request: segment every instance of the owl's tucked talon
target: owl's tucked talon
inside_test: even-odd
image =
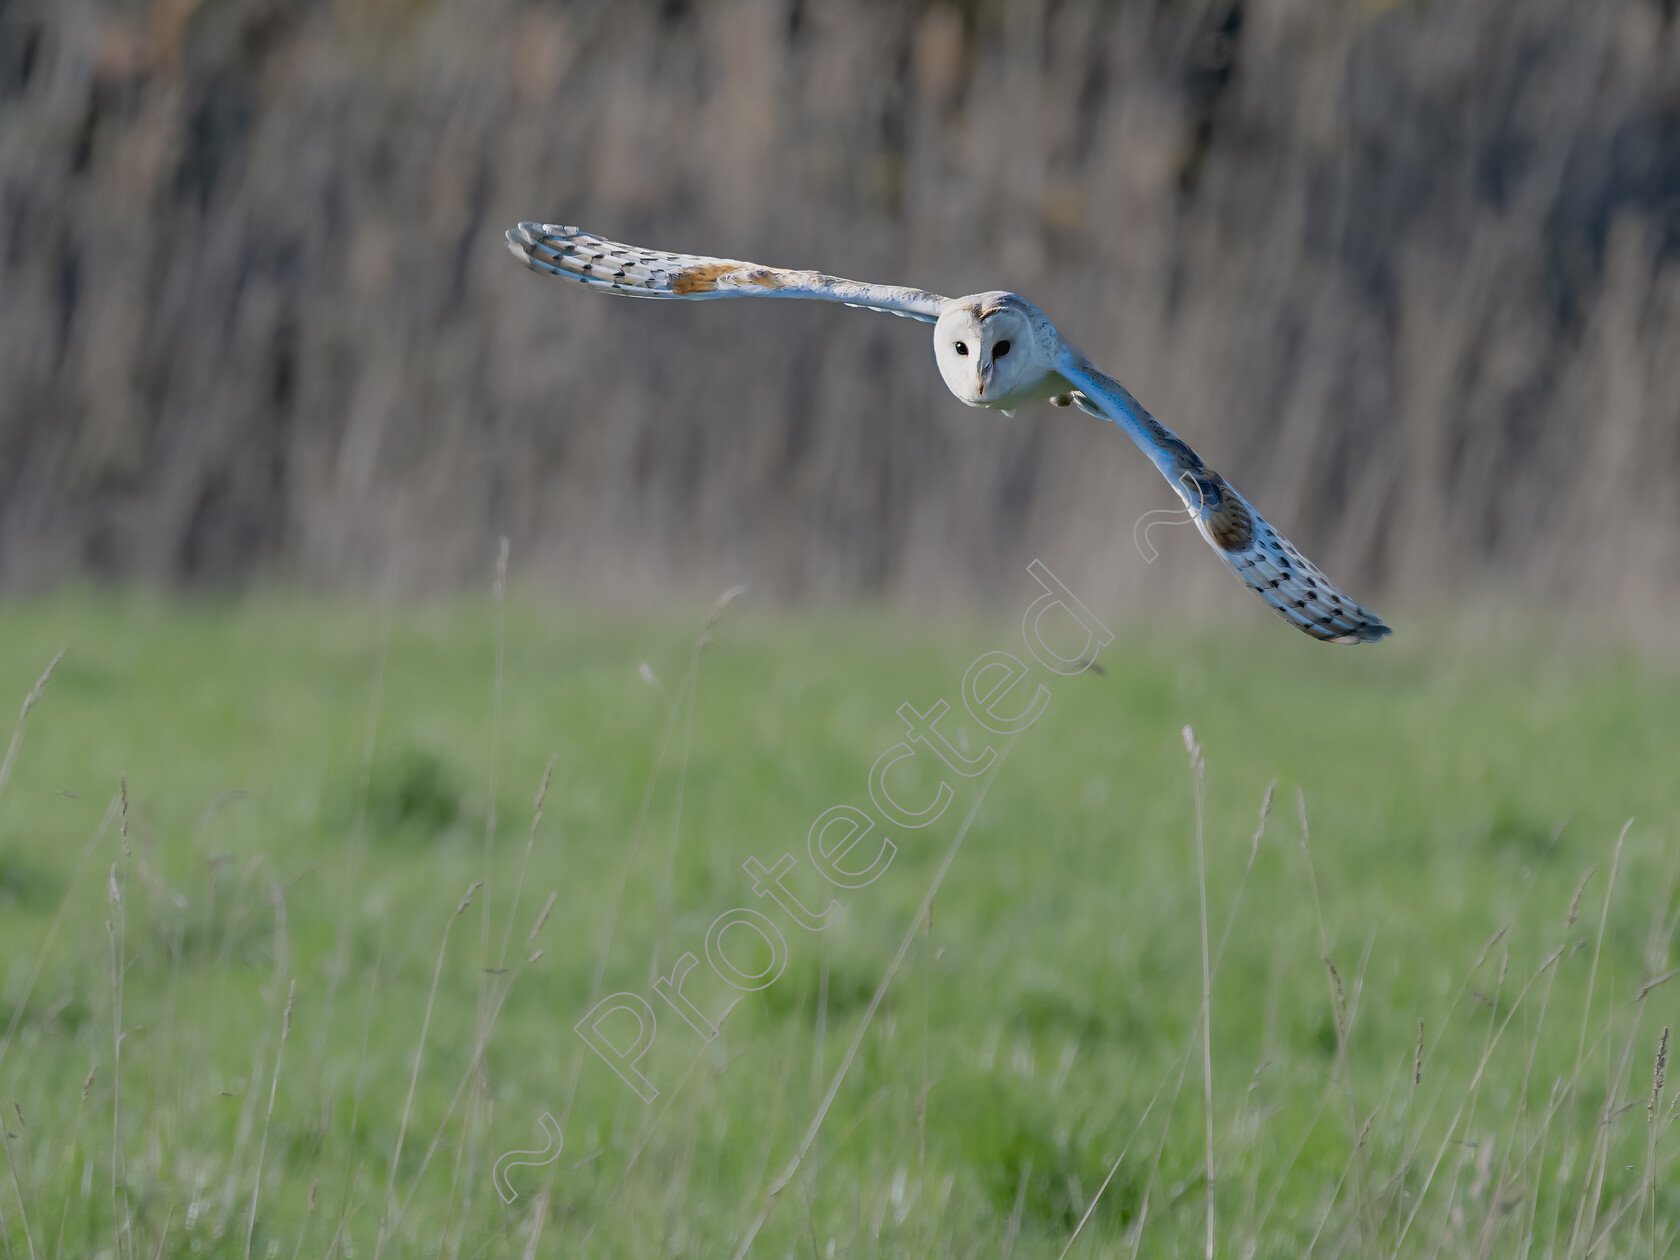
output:
[[[1074,399],[1074,395],[1070,392],[1065,394],[1055,395],[1049,399],[1050,403],[1055,406],[1061,408],[1065,408],[1073,405]]]

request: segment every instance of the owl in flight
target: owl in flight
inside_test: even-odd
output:
[[[656,252],[620,244],[565,226],[526,222],[505,233],[511,252],[531,269],[605,292],[643,298],[697,300],[749,297],[818,299],[934,323],[934,356],[945,385],[963,404],[1006,411],[1043,399],[1116,423],[1149,457],[1183,501],[1199,531],[1229,570],[1288,622],[1318,640],[1347,644],[1377,641],[1392,633],[1385,623],[1334,585],[1183,441],[1153,418],[1121,384],[1099,370],[1032,304],[1010,292],[990,292],[952,299],[917,289],[856,282],[809,271],[791,271],[735,260]]]

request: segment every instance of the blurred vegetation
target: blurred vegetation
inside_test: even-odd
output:
[[[1373,652],[1332,652],[1296,636],[1126,634],[1102,654],[1106,672],[1051,679],[1047,713],[1008,748],[925,923],[917,909],[979,783],[927,832],[896,831],[898,858],[820,937],[788,930],[786,974],[738,1006],[709,1050],[667,1013],[643,1066],[663,1095],[645,1107],[574,1036],[608,938],[600,991],[642,991],[728,907],[757,903],[741,862],[803,852],[810,820],[836,802],[866,803],[869,766],[903,731],[897,707],[955,697],[974,655],[1019,644],[1019,623],[913,622],[876,613],[794,618],[735,603],[696,653],[703,614],[616,619],[518,598],[508,608],[499,706],[496,616],[480,603],[367,607],[264,596],[163,602],[70,592],[6,606],[0,696],[22,697],[55,651],[70,647],[29,718],[0,808],[0,1099],[17,1183],[0,1178],[1,1228],[13,1256],[234,1256],[253,1255],[374,1255],[397,1143],[396,1200],[408,1202],[384,1255],[509,1256],[565,1256],[730,1255],[840,1072],[843,1080],[802,1171],[770,1212],[754,1256],[1056,1256],[1096,1202],[1071,1256],[1201,1254],[1205,1205],[1195,813],[1181,727],[1190,722],[1205,751],[1209,931],[1219,958],[1211,999],[1218,1254],[1675,1256],[1680,1223],[1673,1085],[1646,1119],[1658,1030],[1680,1020],[1676,967],[1680,673],[1621,654],[1558,653],[1535,641],[1458,653],[1422,632]],[[512,1205],[488,1185],[498,1155],[540,1147],[542,1113],[564,1120],[565,1151],[554,1165],[511,1168]],[[123,950],[121,1101],[114,1058],[116,948]],[[868,1004],[908,931],[909,951],[871,1022]],[[475,1065],[486,997],[506,996]],[[1257,806],[1275,775],[1274,808],[1256,847]],[[555,907],[532,947],[521,945],[552,889]],[[552,776],[534,834],[531,803],[552,756]],[[1311,822],[1310,865],[1296,814],[1299,787]],[[499,814],[487,862],[483,824],[492,798]]]
[[[1435,597],[1480,591],[1577,608],[1599,628],[1648,627],[1680,589],[1680,30],[1672,0],[1303,3],[1299,0],[664,1],[400,0],[2,0],[0,41],[0,582],[31,588],[85,574],[220,585],[261,572],[328,586],[452,586],[475,574],[502,533],[553,582],[618,598],[747,582],[766,594],[959,603],[998,598],[1021,562],[1052,544],[1070,553],[1063,574],[1106,606],[1223,609],[1216,565],[1142,565],[1128,542],[1138,513],[1171,501],[1153,472],[1112,428],[1041,408],[1013,419],[966,412],[940,389],[921,327],[846,311],[730,303],[678,308],[596,299],[524,273],[502,251],[501,230],[522,217],[573,222],[631,241],[964,292],[1012,286],[1035,300],[1360,597]]]

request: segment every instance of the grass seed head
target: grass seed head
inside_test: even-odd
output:
[[[706,628],[713,626],[721,617],[728,605],[740,596],[746,593],[748,588],[744,585],[735,585],[724,592],[715,603],[705,623]]]
[[[470,904],[474,894],[484,883],[481,879],[471,884],[457,906],[455,913],[456,917],[464,912]]]
[[[547,762],[533,805],[533,813],[540,818],[547,792],[549,788],[555,761],[557,754],[551,754]]]
[[[287,1000],[283,1012],[282,1034],[281,1041],[284,1045],[289,1037],[290,1023],[295,996],[296,982],[294,978],[290,984]]]
[[[1665,1024],[1660,1034],[1654,1063],[1652,1088],[1648,1108],[1648,1122],[1653,1122],[1659,1102],[1660,1095],[1665,1085],[1666,1059],[1666,1051],[1669,1029]]]
[[[552,891],[528,936],[528,943],[533,942],[548,918],[557,897],[557,889]]]
[[[1333,1012],[1339,1037],[1344,1034],[1345,1014],[1345,1001],[1342,982],[1338,971],[1330,957],[1324,956],[1322,960],[1328,971],[1333,986],[1334,1006]]]
[[[1680,967],[1663,973],[1646,982],[1635,994],[1633,1000],[1637,1002],[1641,1001],[1654,989],[1680,973]]]
[[[1486,959],[1491,950],[1505,935],[1509,928],[1508,924],[1500,927],[1484,944],[1472,969],[1473,972],[1478,969]]]
[[[1574,925],[1578,917],[1579,904],[1587,882],[1596,871],[1598,865],[1594,864],[1585,871],[1577,885],[1571,898],[1565,924],[1566,930]]]
[[[1259,819],[1257,827],[1251,838],[1251,846],[1249,860],[1251,864],[1256,856],[1259,844],[1263,837],[1266,825],[1272,806],[1274,792],[1277,780],[1275,776],[1268,784],[1265,790],[1260,808]]]

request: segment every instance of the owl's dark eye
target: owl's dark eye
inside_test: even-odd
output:
[[[968,349],[965,342],[957,341],[954,346],[956,353],[960,356],[968,356]]]
[[[997,343],[994,348],[993,355],[994,360],[999,359],[1007,355],[1011,347],[1011,343],[1006,339]]]

